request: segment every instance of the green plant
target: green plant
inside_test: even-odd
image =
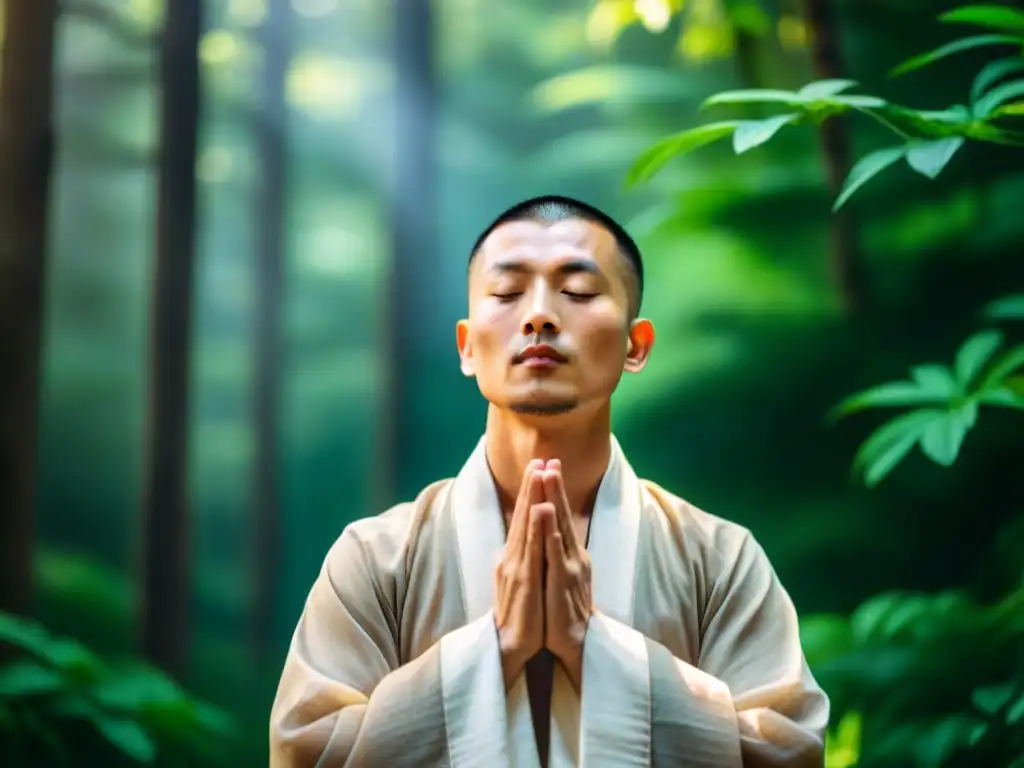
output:
[[[833,702],[833,717],[826,745],[827,768],[1024,768],[1024,516],[1018,516],[999,541],[1010,543],[984,563],[1003,577],[1000,599],[984,601],[966,591],[949,591],[933,595],[892,591],[869,598],[849,616],[823,615],[804,617],[800,626],[807,659]],[[662,139],[637,159],[627,177],[628,186],[650,179],[674,158],[730,136],[737,155],[766,143],[785,127],[816,124],[848,112],[868,116],[899,137],[901,143],[866,154],[852,167],[832,208],[836,211],[872,178],[901,159],[929,180],[937,177],[967,140],[1024,147],[1024,132],[1014,122],[1024,114],[1024,79],[1011,79],[1024,73],[1024,10],[998,5],[971,5],[942,14],[941,21],[986,27],[986,33],[961,39],[915,57],[893,69],[893,76],[908,73],[960,52],[988,46],[1010,47],[1013,54],[990,63],[975,76],[967,103],[933,111],[912,109],[872,95],[848,94],[856,82],[838,79],[813,82],[796,91],[764,90],[729,91],[710,96],[703,105],[776,105],[783,113],[756,120],[731,120],[702,125]],[[1008,343],[1004,331],[988,328],[971,335],[957,350],[951,365],[926,364],[913,367],[907,380],[889,382],[850,396],[832,410],[832,420],[876,408],[908,408],[878,428],[861,444],[852,469],[871,488],[882,482],[916,445],[929,459],[945,467],[953,466],[982,407],[1024,410],[1024,345]],[[985,312],[989,321],[1024,321],[1024,294],[994,301]]]
[[[846,93],[858,84],[852,80],[834,79],[812,82],[795,91],[764,89],[729,91],[712,95],[701,107],[732,105],[774,105],[786,111],[763,119],[738,119],[705,124],[664,138],[637,158],[627,176],[627,186],[651,179],[671,160],[731,135],[736,155],[764,144],[786,127],[809,124],[818,125],[830,118],[852,112],[873,119],[901,139],[898,145],[880,148],[862,157],[851,169],[834,204],[835,211],[872,178],[901,160],[930,180],[937,177],[967,140],[1013,146],[1024,146],[1024,131],[1012,124],[1024,114],[1024,79],[1008,80],[1012,75],[1024,73],[1024,11],[1000,5],[971,5],[942,14],[940,20],[947,23],[964,23],[982,27],[995,32],[960,39],[911,59],[892,70],[892,75],[902,75],[961,52],[987,46],[1000,46],[1016,52],[987,65],[975,78],[967,104],[955,104],[941,110],[922,110],[900,105],[876,96]]]
[[[1024,343],[1001,351],[1005,337],[999,330],[981,330],[965,341],[957,351],[952,367],[935,364],[918,365],[910,370],[910,379],[886,383],[848,397],[834,410],[834,416],[844,416],[870,408],[889,407],[914,407],[878,427],[862,445],[854,461],[854,470],[862,475],[867,486],[872,487],[881,482],[916,444],[930,460],[947,467],[954,463],[969,430],[976,424],[981,406],[1024,410],[1024,377],[1018,374],[1024,366]]]
[[[801,634],[807,656],[820,683],[831,695],[835,717],[829,737],[828,768],[844,766],[947,766],[951,768],[988,768],[1017,766],[1014,760],[1024,754],[1024,676],[1019,657],[1024,641],[1024,587],[1022,583],[994,604],[985,605],[963,592],[953,591],[932,595],[892,592],[870,598],[850,616],[813,616],[802,621]]]
[[[187,765],[226,759],[236,734],[235,726],[221,711],[194,699],[161,672],[137,662],[106,663],[76,641],[54,636],[36,622],[0,612],[0,647],[12,648],[14,657],[0,667],[0,732],[13,751],[5,751],[5,758],[30,764],[89,764],[100,760],[105,765],[132,764]]]

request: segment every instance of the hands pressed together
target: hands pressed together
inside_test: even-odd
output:
[[[545,647],[562,663],[576,688],[580,691],[583,644],[592,610],[591,575],[590,561],[584,545],[577,537],[564,486],[560,461],[533,460],[527,466],[512,517],[503,556],[495,571],[495,619],[498,630],[506,690],[510,687],[530,659]]]

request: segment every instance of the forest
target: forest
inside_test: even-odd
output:
[[[540,193],[576,196],[613,214],[640,243],[648,279],[642,311],[658,328],[658,345],[644,374],[625,378],[614,398],[614,431],[638,474],[754,532],[797,607],[807,661],[832,702],[825,768],[1024,768],[1024,70],[1024,6],[1005,0],[517,0],[0,0],[0,752],[5,766],[266,765],[269,709],[294,625],[328,548],[349,522],[378,513],[459,469],[484,428],[485,401],[459,368],[453,327],[466,311],[466,262],[474,239],[502,208]]]

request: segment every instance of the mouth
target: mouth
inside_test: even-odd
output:
[[[567,362],[567,358],[555,348],[547,345],[531,345],[520,352],[515,361],[531,369],[554,368]]]

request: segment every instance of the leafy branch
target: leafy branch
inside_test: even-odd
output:
[[[957,351],[952,366],[926,364],[913,367],[907,380],[888,382],[850,396],[836,407],[830,416],[834,419],[868,409],[890,407],[914,407],[877,428],[862,445],[854,460],[853,472],[862,474],[867,487],[877,486],[916,445],[926,457],[943,466],[950,466],[955,462],[967,434],[976,423],[981,405],[1024,410],[1024,387],[1018,374],[1024,367],[1024,345],[1013,346],[1000,352],[1004,339],[998,330],[984,330],[968,338]],[[1024,301],[1022,297],[1010,297],[1014,301]],[[1010,300],[1005,298],[1001,305],[1006,306]]]
[[[701,109],[721,106],[772,105],[787,111],[762,119],[712,122],[669,136],[648,149],[634,163],[626,177],[627,187],[650,180],[675,158],[731,135],[734,153],[741,154],[762,145],[788,126],[820,125],[829,118],[851,112],[867,116],[895,135],[901,143],[881,148],[862,157],[850,171],[832,209],[840,209],[858,189],[886,169],[903,159],[916,172],[932,180],[937,177],[967,140],[1010,146],[1024,146],[1024,130],[1008,127],[1007,122],[1024,115],[1024,79],[1006,80],[1012,75],[1024,72],[1024,11],[1008,7],[979,5],[960,8],[940,16],[942,22],[974,24],[997,32],[957,40],[904,62],[891,72],[895,76],[914,71],[961,52],[988,46],[1016,47],[1015,54],[992,62],[975,77],[966,106],[958,103],[942,110],[922,110],[900,105],[875,96],[847,93],[858,84],[846,79],[818,80],[793,91],[768,89],[736,90],[714,94],[702,104]]]
[[[68,724],[80,723],[90,726],[103,742],[135,763],[150,764],[159,758],[164,761],[185,750],[190,754],[179,756],[184,764],[195,764],[197,757],[211,757],[220,761],[230,756],[236,729],[230,719],[218,710],[191,697],[160,671],[135,663],[123,665],[107,664],[74,640],[52,636],[40,624],[0,612],[0,645],[15,649],[17,656],[0,668],[0,735],[14,744],[28,736],[31,742],[27,747],[35,758],[40,747],[53,757],[66,759],[69,741],[65,731]]]

